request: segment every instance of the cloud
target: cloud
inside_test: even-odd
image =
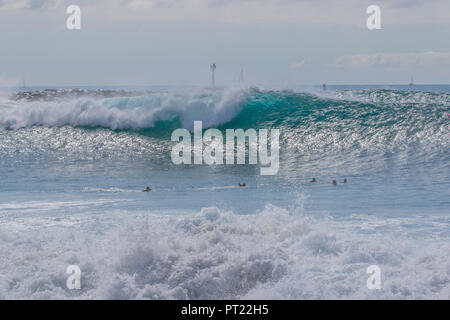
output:
[[[290,68],[291,67],[293,69],[301,69],[304,65],[306,62],[305,60],[301,60],[301,61],[291,64]]]
[[[373,0],[342,0],[338,3],[327,0],[170,0],[78,0],[26,0],[0,0],[0,11],[13,10],[30,10],[38,12],[53,10],[57,12],[71,4],[77,4],[83,9],[89,8],[89,14],[92,19],[112,19],[139,21],[180,20],[195,20],[222,21],[235,23],[272,22],[347,24],[357,25],[364,28],[367,17],[366,10],[367,6],[373,4]],[[381,7],[383,25],[394,24],[426,23],[439,24],[449,24],[450,0],[377,0],[377,4]]]
[[[383,66],[388,67],[395,66],[400,67],[404,66],[411,67],[432,66],[443,65],[450,65],[450,52],[424,52],[420,53],[386,53],[366,54],[346,55],[335,58],[334,65],[339,67],[362,68],[376,66]]]
[[[41,9],[46,4],[47,0],[28,0],[28,4],[29,8],[34,10],[39,9]]]
[[[4,7],[7,9],[18,10],[25,9],[38,10],[48,8],[54,8],[58,6],[62,3],[62,0],[0,0],[0,8]]]

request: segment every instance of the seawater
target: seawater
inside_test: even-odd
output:
[[[382,87],[336,86],[324,91],[313,88],[286,90],[247,88],[224,88],[216,91],[167,89],[134,97],[95,98],[91,97],[61,98],[50,101],[15,101],[5,94],[0,102],[0,298],[149,299],[271,298],[288,299],[368,298],[377,299],[450,298],[450,194],[449,190],[450,86],[386,86]],[[171,132],[177,128],[192,129],[194,120],[202,120],[204,128],[233,129],[280,129],[280,170],[276,176],[261,176],[259,165],[174,165],[171,161]],[[66,289],[66,267],[70,264],[79,264],[83,275],[82,290],[73,291]],[[382,269],[382,290],[368,290],[366,268],[374,263]],[[148,184],[154,190],[149,193],[141,192]],[[245,182],[245,189],[237,186]]]

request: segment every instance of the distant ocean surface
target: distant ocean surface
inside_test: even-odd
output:
[[[12,99],[15,89],[0,95],[0,298],[63,299],[443,299],[450,299],[450,85],[409,86],[330,86],[324,91],[318,87],[301,87],[293,89],[228,88],[212,91],[199,88],[145,87],[102,88],[111,90],[144,91],[136,95],[101,97],[67,95],[49,101]],[[259,165],[174,165],[171,160],[171,132],[178,128],[192,129],[194,120],[202,120],[204,128],[280,129],[280,170],[276,176],[260,176]],[[82,290],[67,290],[66,266],[79,265],[82,271]],[[366,268],[371,265],[379,266],[382,273],[382,290],[368,290]],[[153,192],[143,193],[145,186],[151,186]],[[239,188],[237,184],[246,182],[246,188]]]

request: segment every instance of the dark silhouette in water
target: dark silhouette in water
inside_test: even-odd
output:
[[[336,186],[337,184],[336,180],[333,180],[332,182],[333,186]]]
[[[143,192],[149,192],[153,190],[148,186],[147,185],[146,189],[143,190]]]
[[[313,179],[309,182],[312,183],[317,182],[316,178],[311,178]]]
[[[240,184],[242,183],[237,184],[240,186],[238,187],[246,187],[246,184],[244,183]]]
[[[345,178],[343,181],[343,183],[347,183],[347,179]]]

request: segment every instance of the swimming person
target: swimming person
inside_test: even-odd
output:
[[[239,187],[246,187],[246,185],[244,182],[243,184],[239,183],[239,185],[238,183]]]
[[[311,178],[313,179],[309,182],[312,183],[317,182],[316,179],[317,178]]]
[[[336,180],[333,180],[332,182],[333,186],[336,186],[337,184]]]
[[[347,183],[347,179],[345,178],[343,181],[343,183]]]
[[[149,192],[153,190],[148,186],[147,185],[146,189],[145,189],[141,192]]]

